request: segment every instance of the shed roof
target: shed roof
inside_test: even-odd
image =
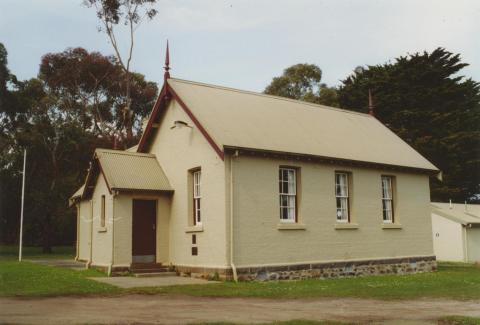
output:
[[[437,168],[375,118],[369,115],[285,98],[194,82],[170,78],[167,83],[192,112],[219,148],[231,147],[310,155],[347,160],[413,168],[438,172]]]
[[[455,222],[467,225],[471,224],[480,225],[480,205],[476,204],[467,204],[465,207],[465,204],[452,204],[451,208],[449,203],[432,202],[431,205],[432,213],[436,214],[451,220]]]
[[[156,159],[155,155],[149,154],[115,150],[103,149],[96,149],[95,155],[98,160],[101,170],[105,178],[110,190],[135,190],[158,191],[173,191],[173,190],[163,170]]]
[[[74,193],[70,199],[71,203],[79,199],[85,199],[91,197],[97,177],[102,174],[108,187],[109,191],[121,191],[170,192],[174,192],[163,170],[159,164],[155,155],[151,154],[141,153],[126,151],[103,149],[96,149],[94,155],[91,166],[87,175],[85,183],[81,188]]]

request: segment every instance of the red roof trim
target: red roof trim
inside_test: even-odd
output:
[[[90,185],[92,182],[97,180],[100,175],[100,173],[103,177],[107,186],[109,193],[112,194],[112,190],[109,184],[106,176],[102,167],[100,163],[100,161],[96,153],[95,152],[91,162],[91,166],[88,172],[86,177],[84,190],[80,198],[81,199],[87,198],[92,196],[94,190],[90,190]],[[94,188],[96,185],[95,183]]]
[[[168,95],[171,95],[180,105],[185,112],[193,122],[200,131],[207,141],[212,147],[220,158],[220,159],[224,160],[224,152],[215,142],[189,108],[183,101],[175,91],[166,83],[165,83],[159,96],[153,108],[152,112],[148,121],[144,132],[140,140],[137,150],[137,152],[144,152],[146,148],[148,139],[151,135],[153,125],[154,121],[160,112],[161,107]]]
[[[215,143],[213,139],[208,133],[192,112],[188,107],[173,89],[172,87],[167,84],[169,94],[170,92],[174,98],[180,105],[193,122],[197,127],[209,143],[218,155],[222,161],[223,159],[224,161],[224,153],[222,149]]]
[[[154,106],[146,127],[138,145],[137,152],[143,152],[145,148],[147,140],[151,132],[153,122],[157,115],[160,107],[161,102],[163,101],[167,94],[167,91],[166,82],[163,86],[158,98],[154,105]]]

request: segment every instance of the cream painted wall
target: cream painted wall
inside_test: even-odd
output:
[[[115,246],[114,255],[114,266],[130,266],[132,259],[132,197],[125,195],[117,195],[114,199],[114,215],[115,229],[114,248]]]
[[[158,196],[144,195],[127,195],[121,194],[115,197],[114,212],[115,210],[115,249],[114,266],[129,266],[132,261],[132,203],[133,199],[153,200],[157,200],[157,216],[156,235],[157,239],[156,246],[156,255],[158,263],[169,264],[169,230],[170,208],[170,194],[163,194]]]
[[[469,228],[466,230],[467,234],[467,242],[468,258],[468,262],[480,262],[480,228]]]
[[[77,218],[79,218],[77,225],[79,226],[78,233],[78,256],[79,260],[86,261],[90,260],[91,232],[91,224],[92,220],[91,211],[91,204],[89,200],[85,200],[78,203],[78,211]]]
[[[465,261],[464,246],[464,239],[463,228],[461,224],[448,219],[433,213],[431,214],[432,221],[432,229],[434,248],[435,256],[436,254],[438,260],[445,261],[454,261],[461,262]]]
[[[176,101],[172,100],[165,112],[150,150],[155,155],[166,174],[174,190],[171,202],[169,248],[169,261],[177,265],[223,267],[227,265],[227,260],[225,188],[225,170],[224,163],[218,156],[204,137]],[[203,231],[193,233],[187,232],[191,223],[189,184],[189,169],[201,167],[202,173],[201,198]],[[191,252],[192,242],[192,234],[196,234],[197,238],[198,256],[192,256]],[[178,127],[171,129],[176,120],[186,121],[190,127]]]
[[[92,252],[92,265],[107,266],[111,264],[112,260],[112,233],[113,201],[113,197],[109,192],[105,181],[102,175],[100,175],[97,180],[92,197],[93,224],[92,243],[93,247]],[[105,194],[105,227],[101,228],[101,196]]]
[[[416,174],[384,172],[377,170],[292,161],[281,160],[259,157],[241,156],[233,159],[234,259],[236,266],[279,264],[322,261],[385,258],[411,256],[433,255],[432,233],[429,202],[429,176]],[[281,164],[300,168],[300,183],[299,223],[306,225],[304,230],[278,230],[279,219],[278,169]],[[351,189],[351,209],[352,221],[358,223],[358,229],[335,229],[335,218],[334,173],[337,170],[352,172],[353,185]],[[401,224],[401,229],[382,229],[381,174],[395,175],[396,179],[396,223]],[[230,167],[227,163],[228,175]]]

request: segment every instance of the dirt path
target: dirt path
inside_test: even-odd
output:
[[[243,323],[298,319],[354,321],[411,320],[430,320],[447,315],[460,315],[480,317],[480,301],[462,301],[422,299],[411,301],[386,301],[347,298],[337,299],[293,300],[273,300],[250,298],[203,298],[179,296],[126,295],[115,297],[68,297],[23,299],[19,298],[0,298],[0,323],[37,324],[127,324],[135,323],[148,324],[181,324],[206,321],[230,321]]]

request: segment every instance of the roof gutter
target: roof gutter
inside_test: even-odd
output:
[[[224,145],[225,152],[237,152],[244,154],[253,156],[270,157],[291,160],[291,159],[331,164],[346,165],[366,168],[387,169],[425,174],[431,176],[435,176],[441,180],[441,171],[437,169],[429,169],[405,166],[387,164],[341,158],[297,153],[260,149]]]

